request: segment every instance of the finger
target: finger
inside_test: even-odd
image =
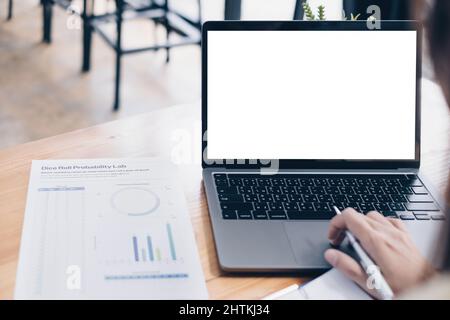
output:
[[[352,258],[346,254],[340,251],[334,249],[330,249],[325,252],[325,258],[328,263],[341,272],[346,276],[357,283],[360,287],[365,288],[366,286],[367,275],[358,263]]]
[[[337,244],[341,243],[337,240],[343,237],[345,224],[344,219],[341,215],[337,215],[332,219],[331,218],[330,223],[328,233],[328,238],[331,244]]]
[[[375,212],[369,212],[367,215],[368,218],[370,218],[369,221],[374,230],[380,231],[386,234],[391,234],[399,231],[407,232],[406,226],[405,226],[403,222],[398,219],[390,217],[385,217],[379,213],[374,211]]]
[[[325,258],[331,265],[357,284],[361,288],[374,298],[379,300],[378,292],[371,288],[368,282],[368,276],[360,265],[352,258],[346,254],[340,251],[334,249],[330,249],[325,252]]]
[[[387,218],[388,222],[394,226],[396,228],[402,231],[407,232],[409,232],[408,231],[405,225],[401,220],[393,218]]]
[[[328,234],[328,238],[332,243],[336,241],[340,236],[341,238],[346,228],[346,224],[344,218],[341,213],[341,215],[336,215],[330,222],[329,230]],[[353,210],[351,209],[347,209],[342,212],[344,212],[347,210]]]
[[[343,242],[346,237],[346,234],[343,230],[339,232],[334,240],[330,240],[331,245],[337,247]]]
[[[380,213],[375,211],[370,211],[366,216],[372,220],[384,225],[390,225],[390,223],[387,218],[386,218],[381,214]]]
[[[392,226],[389,222],[385,221],[386,222],[379,221],[370,217],[367,217],[367,221],[370,226],[375,230],[379,230],[383,229],[387,227],[392,228]]]
[[[361,242],[368,242],[369,238],[369,233],[372,229],[365,216],[357,212],[353,209],[345,209],[342,213],[331,220],[329,230],[328,237],[330,241],[333,245],[339,245],[342,237],[340,237],[342,231],[347,230],[351,231]]]

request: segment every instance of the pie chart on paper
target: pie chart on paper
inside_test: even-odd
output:
[[[143,188],[133,187],[122,189],[114,193],[111,198],[111,204],[114,209],[120,213],[130,216],[142,216],[150,214],[157,210],[160,205],[160,199],[155,193],[150,190]]]

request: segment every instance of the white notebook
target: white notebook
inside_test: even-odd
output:
[[[275,293],[265,298],[264,300],[371,300],[373,299],[352,281],[343,275],[340,271],[334,269],[330,271],[303,286],[292,286]]]

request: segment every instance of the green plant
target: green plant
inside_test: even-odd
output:
[[[308,1],[304,1],[302,5],[304,10],[306,20],[312,21],[316,21],[317,20],[322,21],[326,20],[326,17],[325,6],[323,5],[318,6],[317,13],[317,18],[313,11]],[[354,15],[352,12],[350,15],[350,19],[351,21],[355,21],[359,19],[360,15],[361,14]],[[343,13],[343,20],[348,20],[347,16],[346,15],[344,11]]]
[[[318,8],[318,16],[319,20],[324,21],[322,20],[326,20],[325,11],[325,7],[324,5],[320,5]]]
[[[312,21],[316,20],[316,16],[315,16],[311,7],[307,1],[303,2],[303,7],[305,14],[306,19],[310,21]],[[323,21],[326,20],[325,10],[325,6],[324,5],[320,5],[318,8],[317,13],[317,20]]]
[[[350,20],[353,21],[357,21],[361,15],[361,14],[354,15],[352,12],[350,15]],[[343,20],[348,20],[347,16],[345,14],[345,10],[343,13]]]
[[[311,8],[311,7],[307,1],[303,2],[303,7],[305,14],[305,18],[306,16],[307,20],[313,21],[317,19],[316,18]]]

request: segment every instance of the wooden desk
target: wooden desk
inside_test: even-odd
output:
[[[97,126],[21,145],[0,151],[0,299],[12,298],[14,287],[20,240],[30,164],[32,159],[94,158],[121,157],[151,157],[155,156],[176,157],[183,148],[196,151],[185,159],[185,164],[180,165],[180,175],[187,199],[209,292],[212,299],[257,299],[295,283],[300,283],[308,279],[289,276],[228,276],[221,272],[218,266],[201,178],[201,163],[192,163],[200,153],[200,105],[181,106],[112,122]],[[425,125],[424,144],[424,166],[433,182],[442,190],[446,180],[450,154],[446,141],[450,134],[447,111],[436,87],[430,83],[426,83],[427,91],[431,95],[426,98],[432,105],[426,106],[424,116]]]

